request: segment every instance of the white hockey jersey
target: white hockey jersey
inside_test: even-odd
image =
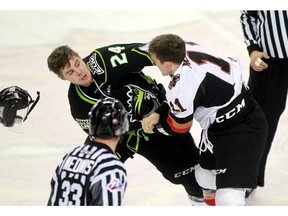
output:
[[[211,52],[203,47],[196,44],[192,44],[186,43],[186,49],[187,53],[186,58],[175,72],[169,84],[166,94],[167,100],[170,107],[170,111],[166,122],[171,130],[176,133],[184,133],[190,130],[193,118],[197,120],[203,129],[207,129],[215,120],[217,112],[220,109],[227,106],[232,101],[240,94],[243,84],[242,69],[238,58],[234,56],[228,56],[224,58],[217,57]]]

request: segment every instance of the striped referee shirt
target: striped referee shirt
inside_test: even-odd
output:
[[[89,206],[93,205],[102,206],[120,206],[127,186],[127,175],[123,163],[118,159],[110,148],[106,145],[89,141],[90,143],[77,147],[69,153],[65,155],[62,162],[57,166],[56,171],[51,180],[51,193],[48,201],[48,205],[56,206],[58,205]]]
[[[241,11],[241,15],[240,18],[245,40],[249,54],[250,55],[252,51],[256,50],[265,52],[267,54],[271,57],[275,58],[286,59],[288,58],[288,18],[287,11]]]

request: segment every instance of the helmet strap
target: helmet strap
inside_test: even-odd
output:
[[[29,105],[32,104],[31,107],[28,108],[28,111],[24,119],[23,118],[23,122],[26,120],[29,114],[34,108],[38,102],[40,98],[40,93],[41,92],[37,91],[37,97],[34,102],[34,99],[33,101],[30,95],[28,94],[30,98]]]

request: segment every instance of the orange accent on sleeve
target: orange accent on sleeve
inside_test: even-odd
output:
[[[186,122],[188,123],[181,124],[177,123],[168,113],[167,122],[171,129],[172,130],[177,133],[187,133],[190,129],[192,126],[192,121]]]

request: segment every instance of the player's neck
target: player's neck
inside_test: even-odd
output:
[[[119,139],[118,137],[114,138],[105,139],[101,138],[98,138],[98,137],[94,139],[95,142],[99,142],[104,144],[108,146],[113,152],[115,152],[118,141],[119,143]]]

